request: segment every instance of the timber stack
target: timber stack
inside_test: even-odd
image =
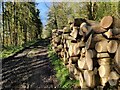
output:
[[[52,39],[51,43],[52,45],[52,49],[56,52],[63,62],[65,66],[69,69],[70,77],[75,78],[73,79],[79,80],[79,84],[80,88],[104,88],[110,86],[112,86],[120,89],[120,19],[117,18],[112,16],[104,16],[101,20],[100,22],[93,21],[85,19],[79,18],[74,19],[74,21],[73,22],[69,22],[69,26],[67,26],[60,30],[61,29],[56,29],[52,30]]]

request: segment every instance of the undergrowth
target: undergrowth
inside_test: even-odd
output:
[[[21,45],[17,46],[8,46],[4,48],[2,48],[2,50],[0,54],[0,58],[6,58],[12,55],[21,50],[25,47],[28,47],[38,41],[36,40],[32,40],[34,41],[27,42],[24,44],[20,46]]]
[[[68,69],[65,67],[62,61],[61,59],[60,61],[60,59],[54,51],[52,50],[50,45],[49,44],[48,49],[49,53],[48,56],[51,60],[52,65],[54,66],[54,70],[56,71],[56,76],[59,83],[59,88],[64,88],[68,89],[73,88],[77,83],[78,85],[78,81],[76,80],[72,80],[68,77],[70,76],[69,73]]]

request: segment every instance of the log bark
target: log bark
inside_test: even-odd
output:
[[[107,45],[107,49],[109,53],[115,53],[118,47],[118,42],[115,40],[110,40],[108,44]]]
[[[103,28],[99,25],[93,25],[95,26],[91,26],[92,30],[96,33],[102,33],[107,31],[107,30]]]
[[[98,53],[99,52],[107,52],[107,46],[106,45],[108,44],[108,40],[105,40],[101,41],[97,43],[96,42],[95,49]]]

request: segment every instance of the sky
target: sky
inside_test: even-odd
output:
[[[47,22],[47,16],[49,9],[49,8],[51,4],[51,2],[36,2],[38,3],[37,7],[40,11],[40,15],[39,15],[43,24],[43,26],[45,26]]]

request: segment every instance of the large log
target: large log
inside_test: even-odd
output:
[[[78,67],[80,70],[84,69],[88,69],[87,65],[86,64],[86,60],[85,59],[87,58],[82,58],[78,60]]]
[[[93,62],[92,58],[96,57],[96,52],[93,50],[86,50],[85,54],[86,62],[88,69],[89,70],[93,70]]]
[[[76,56],[80,54],[80,52],[79,43],[71,43],[69,47],[69,50],[68,51],[70,56]]]
[[[118,42],[115,40],[110,40],[108,44],[107,45],[107,49],[109,53],[115,53],[118,47]]]
[[[97,53],[97,58],[109,58],[111,56],[107,53]]]
[[[84,89],[87,88],[86,83],[81,72],[79,74],[79,83],[82,89],[83,87]]]
[[[112,59],[108,58],[101,58],[103,59],[98,59],[99,66],[100,65],[109,65],[111,61],[110,60]]]
[[[94,46],[92,42],[92,34],[91,34],[88,39],[86,43],[85,44],[86,49],[93,48]]]
[[[108,77],[110,73],[110,65],[101,65],[98,70],[99,72],[100,77]]]
[[[107,46],[106,45],[108,44],[108,40],[105,40],[101,41],[97,43],[96,42],[95,49],[98,53],[99,52],[107,52]]]
[[[95,79],[93,71],[91,71],[85,70],[84,72],[84,76],[87,86],[92,88],[93,87],[95,86]]]
[[[91,26],[92,30],[96,33],[102,33],[107,31],[107,30],[103,28],[98,24],[98,25]]]
[[[100,24],[100,26],[104,28],[108,28],[112,25],[113,21],[113,17],[111,16],[104,16],[101,21]]]

